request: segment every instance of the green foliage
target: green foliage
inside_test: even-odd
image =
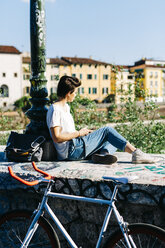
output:
[[[87,98],[83,98],[78,94],[75,98],[75,99],[71,104],[70,102],[71,112],[74,118],[76,127],[77,128],[79,129],[85,126],[88,126],[88,128],[95,128],[99,127],[107,122],[107,117],[105,112],[101,112],[96,110],[97,106],[95,102]]]
[[[164,139],[165,133],[165,124],[161,123],[151,122],[147,124],[146,124],[142,121],[138,120],[140,121],[135,121],[129,124],[130,125],[122,124],[120,125],[118,124],[115,129],[122,135],[132,144],[136,147],[137,147],[148,153],[165,153],[165,137]]]
[[[3,116],[4,115],[0,116],[0,131],[16,130],[22,129],[26,127],[25,126],[27,123],[27,119],[24,115],[21,117],[22,116],[18,117],[13,117]]]
[[[0,145],[6,145],[9,135],[10,134],[1,134]]]
[[[48,105],[50,105],[58,99],[57,94],[55,93],[51,93],[49,97],[49,101]]]
[[[24,112],[25,112],[29,109],[31,108],[31,104],[29,100],[30,98],[30,96],[23,96],[23,97],[19,99],[16,101],[15,100],[14,107],[15,105],[16,109],[21,110]]]
[[[108,117],[110,122],[118,122],[122,123],[127,122],[134,122],[134,121],[147,119],[148,120],[154,120],[156,115],[156,112],[158,108],[156,104],[151,100],[147,102],[138,102],[139,97],[144,97],[148,96],[144,89],[142,89],[140,84],[138,83],[137,82],[134,86],[130,83],[128,83],[127,87],[127,91],[122,88],[118,88],[117,92],[120,96],[120,103],[122,103],[118,106],[114,104],[112,104],[108,110]]]
[[[6,126],[7,127],[9,122],[9,118],[5,116],[1,116],[0,119],[0,131],[2,131],[6,130]],[[10,121],[11,121],[11,120],[10,119]]]
[[[137,84],[133,85],[129,83],[126,90],[123,89],[123,87],[118,87],[117,92],[120,96],[120,102],[121,102],[120,106],[113,104],[109,107],[108,112],[108,118],[110,122],[114,122],[121,123],[114,128],[130,142],[130,143],[146,152],[151,153],[165,153],[165,124],[157,123],[154,121],[156,117],[156,112],[158,108],[155,103],[151,100],[146,102],[137,102],[140,98],[145,100],[148,95],[146,91],[144,90],[143,86],[143,82],[144,76],[142,72],[138,72],[136,75],[136,83]],[[116,74],[120,71],[117,68],[115,72]],[[144,120],[149,120],[146,124]],[[129,122],[129,125],[124,123]]]

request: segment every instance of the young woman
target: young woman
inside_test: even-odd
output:
[[[74,100],[76,93],[76,88],[80,86],[81,82],[76,78],[67,76],[62,76],[58,84],[57,91],[58,101],[51,105],[47,113],[47,124],[57,152],[57,156],[59,160],[80,160],[85,159],[89,157],[96,163],[111,164],[117,162],[117,157],[113,155],[117,149],[127,152],[132,154],[132,163],[154,163],[156,159],[136,148],[132,145],[114,129],[110,127],[104,127],[97,130],[93,131],[87,128],[83,128],[80,130],[76,130],[73,118],[70,112],[70,108],[67,102],[71,102]]]

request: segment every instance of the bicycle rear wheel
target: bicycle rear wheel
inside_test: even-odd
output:
[[[0,221],[0,248],[20,248],[23,240],[27,232],[29,226],[32,220],[31,221],[32,212],[25,210],[16,210],[7,213],[1,216]],[[60,244],[57,235],[54,230],[52,226],[50,224],[44,217],[40,217],[38,223],[39,225],[31,240],[29,245],[27,246],[30,248],[60,248]]]
[[[134,243],[135,243],[137,248],[165,248],[165,230],[164,230],[160,228],[149,224],[140,223],[138,224],[132,224],[128,226],[129,232],[128,230],[128,234],[133,238]],[[104,248],[126,248],[129,246],[127,246],[121,230],[118,230],[110,237],[104,246]]]

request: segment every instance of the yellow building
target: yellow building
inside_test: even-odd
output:
[[[123,66],[115,65],[117,66],[112,66],[111,79],[111,90],[110,97],[114,103],[115,102],[117,104],[121,103],[128,99],[129,98],[133,99],[134,97],[134,84],[135,82],[134,77],[134,73],[131,73],[130,68],[130,66]]]
[[[81,87],[79,89],[79,94],[92,100],[95,100],[99,102],[103,101],[110,93],[111,77],[111,68],[110,64],[94,60],[90,58],[67,57],[65,57],[60,58],[69,63],[70,69],[70,75],[76,77],[80,79],[82,83]]]
[[[61,76],[66,75],[76,77],[80,79],[82,83],[80,88],[78,89],[80,96],[87,97],[92,100],[95,100],[99,102],[103,101],[110,93],[111,77],[111,68],[110,64],[94,60],[90,58],[66,57],[60,58],[51,58],[47,59],[46,69],[47,87],[49,96],[52,93],[56,93],[58,81]],[[23,67],[24,94],[29,93],[30,85],[29,79],[30,77],[30,57],[23,57],[23,63],[22,67]]]
[[[152,98],[153,101],[158,102],[165,102],[165,61],[143,59],[134,63],[136,64],[135,65],[131,67],[131,71],[135,74],[136,82],[137,84],[139,81],[141,89],[144,89],[146,93],[145,100],[146,101]],[[144,96],[140,96],[142,97],[139,97],[139,100],[144,100]]]

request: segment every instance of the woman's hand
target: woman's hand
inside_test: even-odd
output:
[[[90,133],[94,131],[86,128],[81,128],[83,129],[79,130],[79,137],[82,136],[88,135]]]

